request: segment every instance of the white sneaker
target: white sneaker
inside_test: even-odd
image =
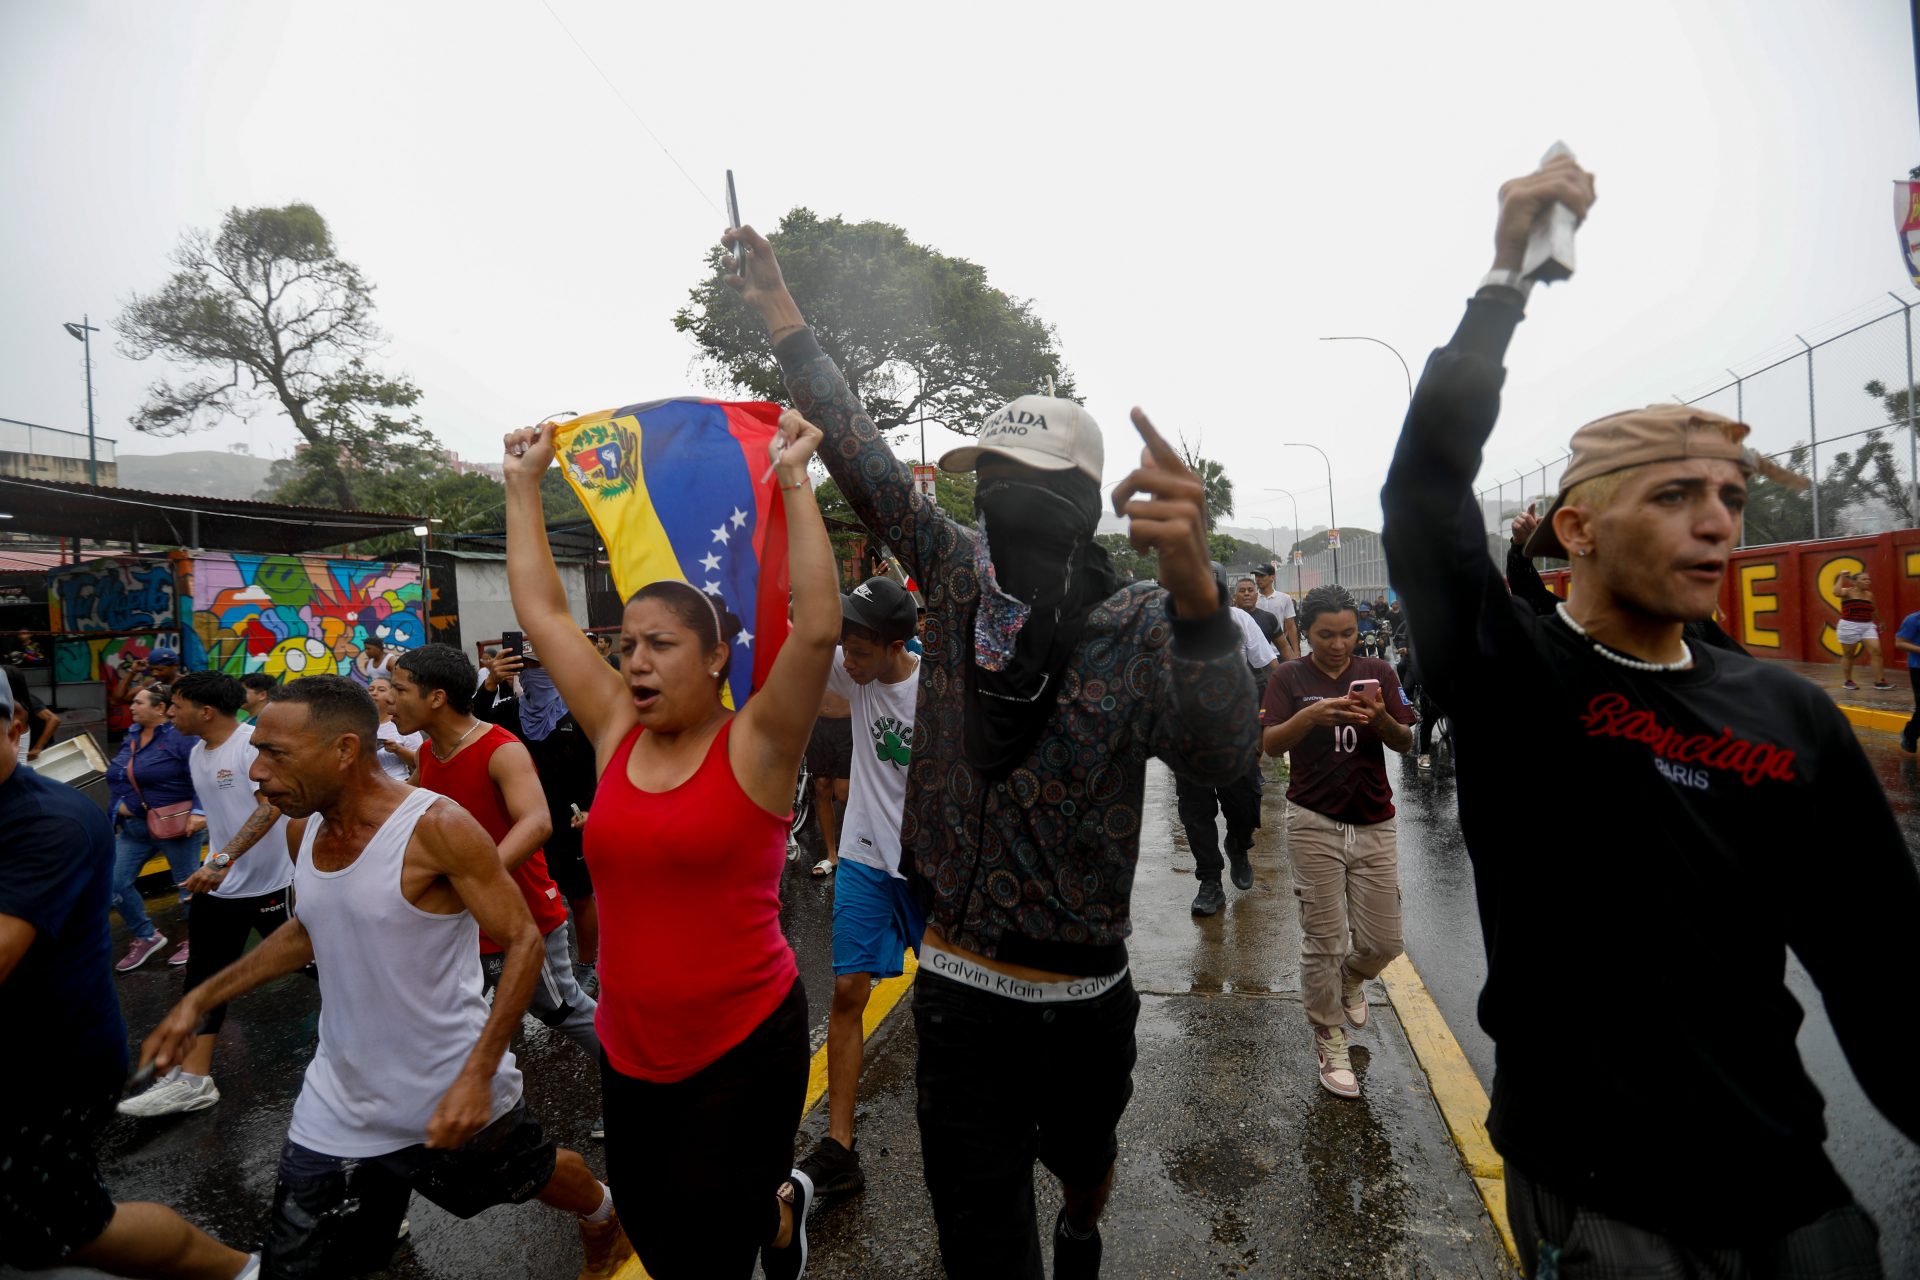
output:
[[[120,1101],[117,1109],[121,1114],[134,1117],[149,1118],[206,1109],[216,1104],[221,1097],[212,1077],[201,1077],[197,1083],[190,1083],[181,1075],[174,1073],[139,1095]]]

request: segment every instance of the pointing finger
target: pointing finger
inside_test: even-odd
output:
[[[1143,409],[1136,407],[1131,410],[1131,419],[1146,445],[1147,458],[1153,465],[1176,471],[1185,471],[1185,464],[1155,428]]]

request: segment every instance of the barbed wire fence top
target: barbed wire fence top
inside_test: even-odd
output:
[[[1690,387],[1675,388],[1664,398],[1699,407],[1750,424],[1749,445],[1789,469],[1817,480],[1811,490],[1799,491],[1761,479],[1754,480],[1741,541],[1744,546],[1872,534],[1920,524],[1920,440],[1915,433],[1915,309],[1920,297],[1910,291],[1870,301],[1831,321],[1790,336],[1759,356],[1732,364]],[[1543,513],[1556,495],[1569,456],[1563,448],[1526,466],[1516,459],[1488,468],[1496,476],[1478,491],[1493,558],[1504,559],[1510,522],[1532,503]],[[1349,564],[1343,549],[1340,577],[1346,582]],[[1646,403],[1663,398],[1650,388]]]

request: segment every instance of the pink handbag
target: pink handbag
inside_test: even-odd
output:
[[[172,839],[187,835],[194,803],[190,800],[155,808],[147,804],[137,782],[134,764],[137,749],[128,753],[127,780],[133,787],[142,807],[149,835],[156,839]]]

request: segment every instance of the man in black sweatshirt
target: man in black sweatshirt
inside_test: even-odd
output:
[[[1489,968],[1478,1016],[1497,1047],[1489,1132],[1505,1159],[1510,1217],[1527,1274],[1572,1279],[1637,1275],[1812,1277],[1880,1275],[1875,1229],[1824,1155],[1823,1101],[1804,1071],[1794,1041],[1803,1015],[1782,981],[1789,946],[1819,985],[1834,1028],[1867,1095],[1909,1137],[1920,1139],[1920,1104],[1901,1055],[1887,1050],[1876,991],[1901,989],[1917,975],[1911,940],[1920,918],[1920,878],[1860,744],[1825,694],[1788,670],[1686,637],[1686,624],[1710,618],[1739,528],[1749,474],[1769,466],[1744,448],[1746,425],[1676,404],[1614,415],[1579,429],[1559,497],[1524,550],[1572,560],[1570,597],[1545,615],[1510,597],[1488,552],[1471,485],[1498,411],[1504,353],[1527,299],[1519,268],[1530,228],[1554,200],[1585,216],[1593,179],[1567,158],[1503,187],[1494,264],[1451,341],[1428,360],[1382,494],[1389,573],[1404,593],[1425,683],[1455,727],[1461,828],[1473,863]],[[1848,839],[1831,840],[1833,813],[1848,814]]]

